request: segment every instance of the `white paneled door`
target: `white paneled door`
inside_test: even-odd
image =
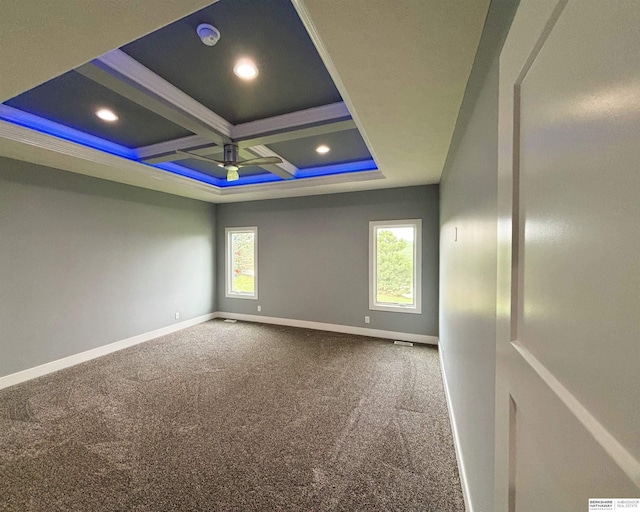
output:
[[[590,498],[640,498],[640,2],[635,0],[522,0],[503,50],[500,63],[500,95],[498,292],[496,486],[496,511],[544,512],[588,512]]]

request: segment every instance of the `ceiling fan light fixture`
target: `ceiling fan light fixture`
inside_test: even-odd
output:
[[[258,76],[259,72],[257,67],[253,61],[247,58],[241,58],[235,63],[233,70],[235,75],[244,80],[252,80]]]
[[[222,161],[181,150],[175,150],[176,154],[184,156],[190,159],[202,160],[207,162],[212,163],[224,168],[227,172],[226,179],[230,182],[239,180],[239,175],[238,170],[243,167],[247,167],[256,166],[261,167],[273,165],[277,165],[283,163],[282,158],[274,155],[270,156],[253,158],[246,160],[238,161],[238,146],[234,143],[228,143],[224,145],[224,160]]]

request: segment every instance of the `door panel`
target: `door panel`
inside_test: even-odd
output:
[[[498,310],[497,369],[496,510],[588,510],[588,497],[640,497],[640,247],[640,9],[635,1],[572,0],[568,1],[522,0],[501,57],[500,122]]]
[[[523,276],[519,339],[620,441],[640,457],[640,405],[637,394],[625,392],[625,386],[640,387],[640,143],[640,7],[637,3],[628,13],[622,3],[573,1],[567,5],[523,81],[520,94],[520,211],[525,247],[520,253]],[[634,54],[627,53],[636,43]]]
[[[516,403],[516,443],[515,454],[516,496],[517,510],[540,512],[542,510],[587,512],[588,497],[638,497],[638,491],[619,466],[593,437],[576,416],[548,386],[524,359],[520,358],[516,365],[520,377],[511,389]]]

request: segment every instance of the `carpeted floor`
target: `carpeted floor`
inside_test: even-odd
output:
[[[402,347],[383,340],[302,329],[246,323],[230,324],[215,320],[74,367],[0,391],[0,511],[135,511],[264,510],[325,511],[388,510],[449,512],[464,509],[436,348],[424,346]]]

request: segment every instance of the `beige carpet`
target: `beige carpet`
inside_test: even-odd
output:
[[[141,511],[256,510],[329,511],[383,510],[448,512],[464,510],[436,348],[423,346],[402,347],[383,340],[310,330],[246,323],[229,324],[217,319],[20,385],[0,391],[0,511]]]

